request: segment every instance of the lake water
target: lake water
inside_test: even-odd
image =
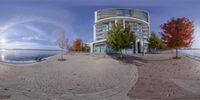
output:
[[[10,50],[0,49],[0,61],[9,62],[27,62],[36,61],[40,61],[48,57],[53,56],[62,52],[58,50]]]
[[[184,54],[193,56],[200,57],[200,50],[180,50],[181,53],[185,53]]]
[[[179,50],[181,54],[182,53],[184,55],[188,56],[197,60],[200,60],[200,49],[194,49],[192,50]]]

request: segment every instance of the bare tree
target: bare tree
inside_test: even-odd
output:
[[[62,34],[61,32],[57,41],[59,46],[62,50],[61,58],[57,60],[63,61],[67,60],[63,58],[63,56],[64,52],[68,50],[68,45],[67,47],[68,40],[65,34],[64,33],[63,31]]]

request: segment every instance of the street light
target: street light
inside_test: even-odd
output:
[[[142,48],[143,50],[142,55],[144,56],[145,55],[144,46],[144,36],[142,32],[142,45],[143,43]]]
[[[141,34],[139,35],[141,40],[142,37],[142,56],[146,55],[145,54],[144,45],[144,35],[142,30],[141,29],[143,28],[140,27],[139,29]]]

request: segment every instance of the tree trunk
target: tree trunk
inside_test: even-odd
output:
[[[61,59],[63,59],[63,50],[61,54]]]
[[[176,58],[178,58],[178,48],[176,48]]]
[[[120,58],[122,58],[122,50],[120,50]]]

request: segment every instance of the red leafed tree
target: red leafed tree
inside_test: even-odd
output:
[[[64,33],[63,31],[62,34],[61,32],[57,41],[59,46],[62,50],[61,59],[58,60],[64,60],[63,56],[63,52],[67,50],[68,48],[67,44],[68,40],[65,34]]]
[[[173,18],[169,21],[168,22],[161,25],[161,30],[162,28],[163,32],[161,32],[162,39],[165,44],[170,48],[172,48],[176,49],[176,57],[174,58],[178,58],[178,49],[183,48],[191,47],[193,40],[194,27],[193,22],[188,19],[184,17],[180,18],[176,18],[178,19]]]
[[[78,38],[73,42],[72,46],[72,50],[79,51],[81,51],[82,47],[82,40],[79,38]]]

